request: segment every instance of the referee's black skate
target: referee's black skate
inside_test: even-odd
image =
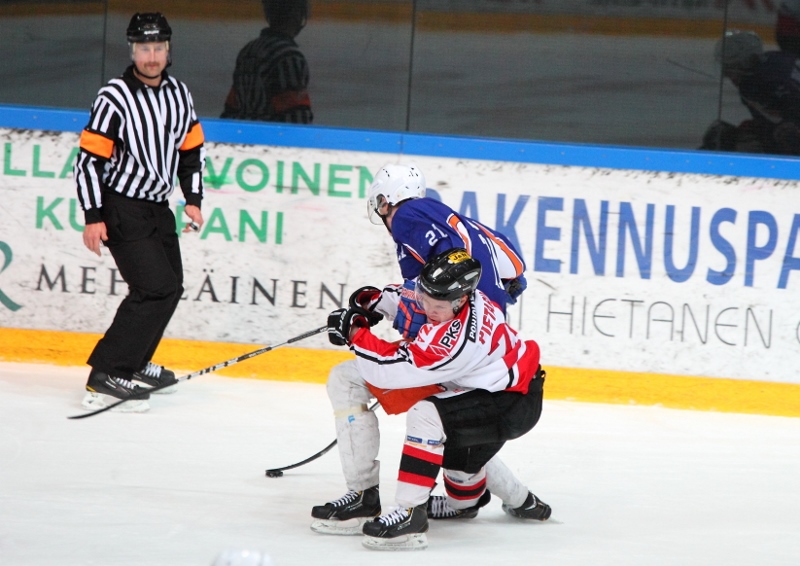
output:
[[[339,499],[312,508],[312,517],[316,519],[311,525],[312,530],[323,534],[346,535],[357,535],[361,534],[364,523],[380,515],[381,511],[379,491],[379,486],[374,486],[362,491],[350,491]]]
[[[364,538],[361,544],[366,548],[374,550],[389,551],[423,550],[427,547],[427,538],[425,534],[428,530],[429,526],[425,503],[415,507],[409,508],[399,507],[390,512],[364,524],[363,529]]]
[[[426,509],[428,518],[436,520],[445,519],[471,519],[476,517],[480,508],[488,504],[491,499],[491,494],[487,488],[484,492],[475,505],[464,509],[456,509],[451,507],[446,497],[439,495],[433,495],[428,498]]]
[[[535,495],[529,492],[525,501],[520,507],[512,508],[504,503],[502,506],[503,511],[509,515],[518,518],[545,521],[551,516],[551,507],[537,498]]]
[[[82,402],[83,407],[90,410],[101,409],[118,401],[129,399],[112,410],[123,412],[144,412],[149,410],[149,394],[146,389],[134,384],[130,381],[123,378],[113,376],[92,368],[86,386],[87,393]]]
[[[173,386],[178,383],[174,372],[152,362],[148,362],[145,367],[133,374],[133,379],[143,383],[152,388],[164,386],[164,388],[154,392],[160,394],[173,393],[177,388]]]

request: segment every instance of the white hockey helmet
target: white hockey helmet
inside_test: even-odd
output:
[[[730,30],[725,32],[724,37],[719,39],[715,45],[714,54],[715,61],[722,66],[723,71],[743,72],[750,69],[759,55],[763,53],[763,43],[759,36],[752,31]]]
[[[387,164],[378,171],[369,190],[368,197],[368,216],[371,222],[378,225],[383,223],[379,211],[385,203],[393,206],[407,199],[424,197],[426,192],[426,182],[422,173],[414,164]]]

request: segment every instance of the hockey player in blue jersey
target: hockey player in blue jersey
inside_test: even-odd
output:
[[[368,198],[368,215],[373,224],[384,224],[395,242],[397,257],[407,291],[429,259],[450,248],[462,247],[484,267],[478,288],[505,312],[507,304],[514,304],[527,285],[524,275],[525,265],[521,255],[507,237],[470,218],[460,215],[448,206],[435,199],[426,197],[426,184],[423,174],[416,166],[388,164],[378,171],[370,188]],[[416,309],[413,293],[404,292],[394,325],[407,338],[413,338],[417,330],[425,321],[424,313]]]

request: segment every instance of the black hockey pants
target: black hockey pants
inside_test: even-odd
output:
[[[143,368],[152,357],[183,293],[183,268],[174,215],[166,204],[157,204],[127,198],[117,194],[105,192],[102,215],[107,228],[108,239],[105,243],[115,261],[120,274],[129,287],[129,293],[120,304],[112,323],[89,357],[88,364],[94,368],[119,377],[130,379],[132,373]]]
[[[527,394],[503,391],[493,393],[483,390],[474,390],[467,393],[442,399],[434,397],[427,398],[437,407],[447,437],[442,466],[447,469],[476,473],[500,450],[506,441],[522,436],[536,425],[541,415],[543,394],[544,372],[540,369],[536,379],[532,380]]]

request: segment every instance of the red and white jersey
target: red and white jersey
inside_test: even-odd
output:
[[[356,364],[360,375],[371,385],[385,389],[402,389],[437,384],[445,389],[439,396],[449,396],[477,389],[483,389],[492,392],[507,390],[527,393],[529,382],[535,375],[539,365],[540,353],[536,341],[523,341],[506,322],[502,311],[480,291],[476,291],[458,315],[450,321],[423,325],[413,342],[392,343],[378,338],[364,327],[353,336],[351,350],[357,355]]]

